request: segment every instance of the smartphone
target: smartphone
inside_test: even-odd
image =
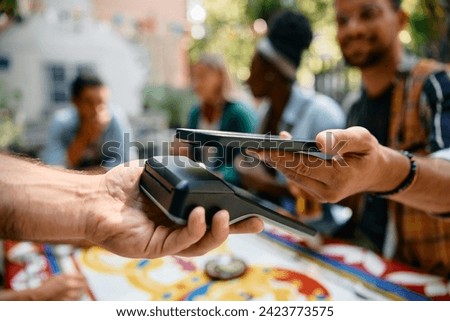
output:
[[[187,223],[190,212],[197,206],[203,206],[206,211],[206,222],[210,226],[214,214],[221,209],[227,209],[230,215],[230,224],[240,221],[252,216],[257,216],[294,233],[301,234],[314,235],[316,230],[292,218],[283,215],[277,212],[277,206],[246,191],[228,183],[210,171],[201,163],[195,162],[184,156],[155,156],[147,160],[143,174],[141,175],[140,184],[141,189],[149,199],[157,205],[173,222],[183,225]]]
[[[317,146],[315,141],[309,140],[287,140],[277,135],[269,135],[235,132],[211,130],[192,129],[182,128],[176,129],[175,138],[193,145],[200,146],[210,146],[232,148],[264,150],[275,150],[304,153],[310,155],[323,159],[331,159],[333,156],[322,153]]]

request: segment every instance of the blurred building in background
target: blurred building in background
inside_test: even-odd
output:
[[[313,43],[302,59],[302,66],[297,75],[300,84],[331,96],[344,105],[348,91],[358,91],[360,84],[359,72],[344,65],[336,40],[333,1],[325,0],[82,0],[1,0],[0,5],[0,149],[21,132],[20,138],[15,140],[23,147],[37,148],[45,142],[46,122],[53,111],[68,104],[69,95],[68,84],[79,70],[94,69],[104,78],[112,90],[112,101],[126,109],[139,139],[145,141],[169,128],[185,125],[189,108],[195,103],[195,97],[189,87],[189,60],[196,60],[204,52],[221,53],[225,58],[231,74],[242,85],[247,78],[255,43],[267,30],[267,21],[272,13],[280,9],[298,9],[307,15],[315,30]],[[448,46],[450,30],[449,0],[403,0],[403,6],[410,15],[410,26],[399,35],[406,49],[422,56],[428,56],[450,62]]]
[[[53,112],[70,104],[70,84],[79,71],[90,70],[97,72],[104,80],[110,88],[112,93],[111,101],[121,106],[136,124],[136,130],[142,133],[142,127],[152,128],[152,123],[159,128],[167,123],[163,119],[141,116],[144,111],[143,90],[145,86],[159,86],[184,87],[188,85],[188,64],[185,31],[187,27],[186,0],[153,1],[131,0],[17,0],[17,17],[21,17],[0,30],[0,96],[0,103],[13,110],[15,124],[20,128],[21,134],[18,141],[23,150],[32,152],[45,144],[48,122]],[[149,122],[141,124],[144,120]]]
[[[96,20],[108,23],[124,37],[128,39],[133,39],[145,46],[149,54],[147,63],[152,71],[148,79],[150,85],[169,85],[181,88],[188,85],[188,63],[186,38],[187,22],[187,9],[186,0],[153,1],[129,0],[110,1],[106,0],[92,0],[92,11]]]

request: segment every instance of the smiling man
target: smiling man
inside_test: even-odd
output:
[[[336,236],[351,238],[358,243],[379,251],[388,257],[396,256],[405,262],[436,274],[450,277],[450,229],[448,193],[450,186],[450,83],[448,66],[432,60],[422,59],[405,54],[398,36],[408,21],[406,13],[401,9],[399,0],[335,0],[336,19],[338,28],[337,37],[347,64],[360,68],[362,75],[362,87],[359,97],[353,104],[349,111],[346,130],[332,130],[318,134],[316,140],[322,151],[336,156],[332,161],[319,164],[298,155],[282,155],[276,152],[260,153],[259,157],[279,169],[289,178],[294,190],[305,191],[324,202],[337,202],[351,194],[354,213],[352,221]],[[297,162],[292,166],[293,156]]]
[[[347,126],[361,126],[367,128],[378,140],[380,144],[399,150],[406,150],[414,154],[425,155],[450,146],[450,80],[445,66],[433,61],[416,58],[405,53],[398,36],[408,22],[408,17],[401,7],[401,0],[335,0],[337,28],[337,39],[346,62],[350,65],[357,67],[361,70],[363,84],[359,99],[352,105],[348,115]],[[393,238],[386,232],[389,221],[396,222],[398,242],[397,253],[402,259],[432,271],[441,273],[450,270],[449,249],[450,226],[441,219],[437,219],[388,201],[384,198],[369,194],[364,196],[364,203],[359,222],[358,227],[374,246],[388,254],[392,254],[395,248]],[[393,215],[390,221],[388,213]]]

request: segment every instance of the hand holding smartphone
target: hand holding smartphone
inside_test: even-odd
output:
[[[269,135],[246,133],[222,131],[179,128],[176,131],[175,138],[193,145],[200,146],[213,146],[218,147],[247,149],[266,150],[276,150],[302,153],[314,156],[323,159],[331,159],[332,156],[322,153],[317,146],[315,141],[309,140],[287,140],[277,135]]]

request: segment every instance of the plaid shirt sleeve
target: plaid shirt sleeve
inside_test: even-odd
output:
[[[441,71],[430,76],[424,84],[423,93],[427,102],[431,108],[433,115],[432,114],[431,135],[431,143],[432,151],[435,151],[450,147],[450,76],[448,71]]]

